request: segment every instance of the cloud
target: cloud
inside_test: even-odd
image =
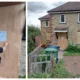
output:
[[[28,12],[31,13],[39,13],[43,12],[47,9],[47,5],[46,5],[42,2],[28,2]]]
[[[53,6],[57,7],[67,2],[56,2],[52,4]]]

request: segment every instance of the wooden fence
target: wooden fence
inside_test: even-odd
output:
[[[45,73],[50,73],[52,69],[52,65],[51,62],[52,64],[51,59],[51,55],[48,55],[44,54],[42,55],[36,55],[32,56],[31,70],[30,74],[31,72],[31,74],[36,73],[42,73],[47,72]]]
[[[53,71],[54,63],[53,59],[54,61],[53,57],[55,56],[53,54],[47,55],[49,54],[40,54],[41,49],[42,51],[41,45],[39,46],[32,52],[28,55],[28,74],[39,73],[44,73],[42,72],[51,73],[49,72]]]
[[[39,54],[42,49],[40,44],[35,50],[28,54],[28,73],[30,73],[31,69],[30,70],[31,65],[32,61],[31,63],[32,59],[32,56],[36,55],[40,55]]]

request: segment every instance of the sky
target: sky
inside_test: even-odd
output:
[[[27,10],[28,14],[27,16],[28,18],[28,25],[35,25],[35,26],[40,28],[41,24],[40,26],[40,21],[41,20],[37,19],[47,14],[47,11],[61,5],[67,2],[68,1],[62,2],[50,2],[52,1],[48,2],[41,2],[43,1],[37,2],[33,2],[29,1],[31,2],[28,1],[27,5],[28,3],[28,12]]]

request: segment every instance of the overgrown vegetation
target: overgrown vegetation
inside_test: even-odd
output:
[[[80,55],[80,49],[77,45],[69,44],[67,48],[65,49],[64,56],[76,56]]]
[[[28,25],[28,53],[32,52],[35,48],[35,37],[36,35],[40,35],[41,33],[39,28],[32,25]]]
[[[80,56],[80,52],[71,52],[65,51],[64,54],[64,56]]]
[[[22,76],[19,76],[19,78],[26,78],[26,75]]]
[[[68,72],[65,68],[64,65],[64,61],[62,60],[60,60],[58,64],[57,64],[55,68],[54,66],[54,72],[49,73],[45,73],[39,74],[28,75],[29,78],[70,78],[74,76]]]
[[[77,45],[71,44],[69,44],[67,48],[64,50],[70,52],[75,52],[80,53],[80,49]]]

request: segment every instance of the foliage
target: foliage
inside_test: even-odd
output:
[[[79,52],[75,52],[71,51],[73,52],[65,51],[64,52],[64,56],[80,56],[80,53]]]
[[[19,76],[19,78],[26,78],[26,75],[22,76]]]
[[[45,54],[45,53],[44,49],[40,51],[40,54]]]
[[[68,72],[65,68],[64,65],[64,61],[62,60],[60,60],[58,64],[57,64],[55,68],[54,66],[54,72],[49,73],[45,73],[39,74],[41,73],[38,74],[28,75],[29,78],[70,78],[74,76]]]
[[[72,76],[65,68],[64,65],[64,61],[62,60],[60,61],[59,62],[54,69],[54,71],[55,72],[51,73],[51,77],[56,78],[68,78]]]
[[[36,47],[35,44],[35,37],[36,35],[40,35],[40,33],[41,33],[39,28],[32,25],[29,25],[28,28],[28,53],[32,52],[35,48]]]
[[[29,78],[50,78],[50,74],[44,73],[40,74],[42,73],[37,73],[39,74],[28,75]]]
[[[66,47],[65,51],[72,52],[80,53],[80,49],[77,45],[69,44],[67,48]]]
[[[38,55],[37,60],[39,63],[41,58],[43,62],[44,60],[45,62],[46,56],[39,56]],[[44,72],[45,71],[46,63],[42,63],[42,71]],[[40,54],[45,54],[45,53],[44,49],[40,51]],[[50,60],[50,56],[51,55],[47,56],[47,60]]]
[[[80,78],[80,75],[76,74],[78,75],[73,75],[73,78]]]

